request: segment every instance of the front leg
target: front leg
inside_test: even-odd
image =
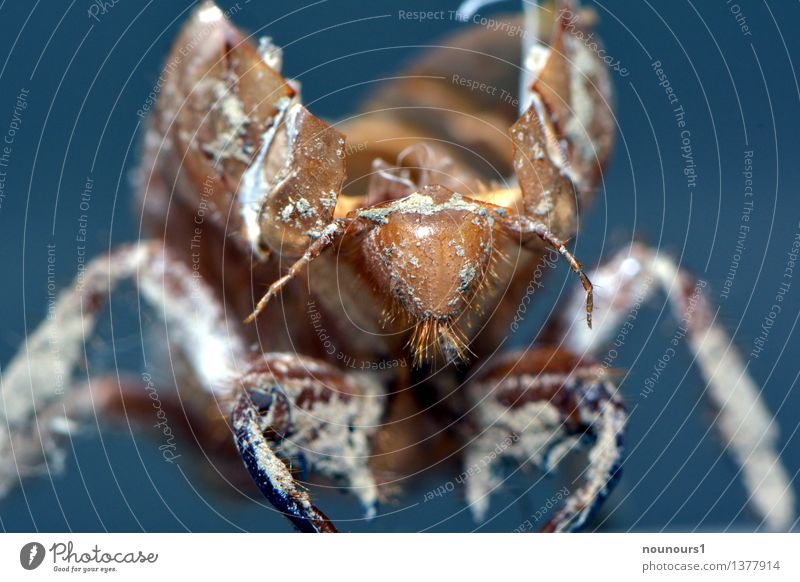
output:
[[[564,505],[541,530],[548,532],[574,531],[581,528],[611,492],[619,475],[623,449],[622,440],[627,418],[614,386],[598,365],[579,359],[568,352],[552,348],[541,348],[533,351],[509,353],[499,358],[469,384],[467,391],[477,435],[468,447],[465,460],[466,470],[470,477],[466,482],[467,499],[476,518],[482,520],[488,508],[490,495],[500,486],[502,461],[512,460],[521,464],[529,461],[549,473],[570,451],[589,444],[588,466],[582,474],[582,483],[568,494]]]
[[[314,506],[307,491],[296,481],[286,461],[295,461],[301,466],[340,483],[359,499],[368,517],[373,516],[378,497],[376,483],[368,466],[369,440],[376,430],[383,412],[383,400],[380,388],[364,376],[348,375],[325,363],[299,355],[271,353],[263,356],[239,381],[243,389],[233,410],[232,423],[236,444],[242,458],[254,481],[266,498],[302,532],[336,532],[335,528],[325,515]]]

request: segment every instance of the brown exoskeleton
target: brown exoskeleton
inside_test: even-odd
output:
[[[580,529],[609,493],[619,473],[626,414],[613,379],[591,356],[606,342],[645,283],[654,280],[669,293],[679,318],[688,312],[691,341],[723,418],[734,421],[760,402],[755,388],[713,321],[691,278],[649,248],[633,246],[588,277],[565,245],[576,234],[578,212],[587,207],[611,152],[615,128],[608,71],[596,52],[575,35],[575,3],[562,1],[554,8],[527,7],[522,67],[512,67],[516,37],[475,28],[455,36],[373,97],[356,117],[331,126],[302,107],[299,85],[281,76],[282,51],[267,41],[255,46],[209,1],[197,8],[169,55],[157,107],[148,122],[139,191],[149,239],[95,260],[58,302],[56,316],[28,339],[28,348],[6,369],[4,380],[6,433],[0,431],[0,459],[16,458],[15,469],[0,468],[0,493],[24,468],[35,469],[44,448],[52,451],[66,411],[70,420],[87,411],[86,390],[75,385],[62,402],[42,387],[79,361],[83,335],[91,332],[107,294],[119,281],[131,278],[168,327],[171,361],[181,363],[177,392],[192,389],[184,407],[194,432],[211,449],[224,450],[232,430],[238,452],[262,493],[302,531],[336,531],[291,470],[297,464],[352,491],[370,516],[392,482],[442,459],[458,454],[467,468],[491,458],[488,468],[466,481],[466,498],[477,518],[485,516],[504,461],[532,462],[548,471],[579,444],[590,446],[582,482],[543,528],[548,532]],[[503,347],[534,270],[553,249],[581,279],[581,305],[570,305],[548,327],[550,344],[515,352]],[[781,506],[769,505],[769,493],[789,482],[774,454],[774,433],[755,423],[766,439],[742,441],[731,422],[720,422],[721,433],[742,464],[755,507],[777,529],[794,513],[789,494]],[[499,103],[457,81],[477,70],[488,84],[518,95],[516,101]],[[108,389],[100,404],[111,411],[120,397],[136,399],[135,386],[96,382]],[[60,337],[62,361],[53,363],[45,348],[54,333]],[[602,281],[595,310],[591,279]]]

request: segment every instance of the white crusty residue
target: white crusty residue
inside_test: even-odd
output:
[[[265,64],[277,73],[281,72],[283,64],[283,52],[281,48],[273,42],[273,38],[267,36],[258,38],[258,45],[257,50]]]
[[[259,219],[263,205],[272,189],[271,182],[266,175],[266,158],[273,144],[277,130],[283,121],[290,103],[289,98],[283,98],[278,105],[278,111],[274,118],[272,123],[264,135],[256,158],[243,174],[238,194],[242,218],[245,230],[245,236],[255,253],[261,253]]]
[[[415,192],[406,197],[396,201],[389,205],[375,208],[357,209],[357,216],[379,224],[386,224],[390,216],[395,213],[412,214],[419,214],[429,216],[443,211],[458,210],[470,212],[478,215],[487,217],[491,222],[492,218],[487,209],[476,203],[464,198],[456,192],[446,201],[442,203],[436,203],[431,196]]]

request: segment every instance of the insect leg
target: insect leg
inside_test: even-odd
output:
[[[795,499],[790,476],[778,455],[778,425],[765,404],[759,387],[748,371],[748,367],[731,338],[721,324],[708,299],[705,281],[697,279],[678,266],[672,258],[641,244],[635,244],[618,254],[590,274],[598,289],[595,309],[597,326],[591,330],[576,324],[569,309],[561,312],[566,344],[576,353],[602,353],[613,340],[632,312],[636,311],[660,290],[666,294],[674,315],[686,333],[687,344],[706,384],[705,395],[718,413],[714,424],[721,435],[725,449],[741,468],[742,476],[753,509],[768,529],[784,531],[790,528],[795,518]],[[577,294],[570,299],[573,305],[581,299]]]
[[[563,505],[540,529],[544,531],[574,531],[582,528],[612,490],[619,474],[623,451],[622,440],[626,423],[626,414],[616,394],[616,388],[595,364],[580,361],[568,351],[541,347],[533,351],[505,353],[468,384],[467,390],[477,435],[469,445],[465,460],[468,479],[466,483],[467,500],[476,518],[483,519],[488,509],[490,495],[500,486],[503,461],[512,460],[520,464],[531,462],[549,473],[572,450],[588,444],[588,465],[579,478],[577,486],[565,488]]]
[[[294,463],[341,484],[356,496],[364,507],[368,518],[373,516],[378,498],[377,487],[368,464],[370,447],[369,440],[378,427],[384,406],[380,388],[362,376],[346,375],[329,365],[310,358],[291,354],[267,353],[238,381],[244,388],[234,408],[232,422],[236,444],[244,463],[261,492],[279,510],[302,532],[336,532],[335,526],[313,504],[309,494],[295,478],[287,463]]]
[[[0,403],[0,496],[18,480],[18,475],[58,469],[62,457],[55,443],[60,429],[74,412],[86,409],[72,405],[83,398],[82,391],[91,389],[92,375],[83,382],[74,381],[74,371],[82,363],[87,362],[86,345],[113,290],[125,279],[135,282],[145,303],[156,309],[169,334],[170,344],[181,350],[204,388],[212,394],[226,394],[236,370],[236,361],[245,353],[240,337],[225,320],[223,311],[212,291],[200,280],[192,276],[191,269],[166,254],[160,241],[149,241],[117,248],[108,255],[92,260],[74,281],[73,285],[61,293],[47,318],[30,334],[13,359],[3,369],[0,381],[2,396]],[[48,457],[56,461],[52,467],[47,465]]]
[[[280,278],[271,285],[266,293],[258,302],[253,313],[246,318],[245,322],[249,323],[253,322],[273,297],[280,293],[281,289],[295,277],[325,250],[334,244],[334,243],[344,231],[345,228],[342,221],[335,221],[325,228],[323,232],[308,248],[305,252],[290,268],[288,273]]]
[[[593,286],[588,276],[584,273],[582,265],[577,259],[566,247],[566,242],[557,237],[545,224],[520,216],[508,217],[500,216],[505,231],[523,245],[528,244],[535,237],[558,251],[567,261],[573,271],[578,275],[585,293],[585,310],[587,327],[591,329],[594,304]]]

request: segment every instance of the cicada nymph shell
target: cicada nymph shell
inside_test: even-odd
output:
[[[153,171],[166,188],[193,201],[200,195],[210,207],[209,213],[260,256],[275,250],[288,257],[298,257],[331,221],[345,175],[344,136],[311,113],[301,104],[298,85],[284,78],[277,68],[281,62],[276,49],[267,45],[259,49],[227,20],[219,8],[208,2],[194,13],[167,59],[157,111],[151,118],[148,142]]]

